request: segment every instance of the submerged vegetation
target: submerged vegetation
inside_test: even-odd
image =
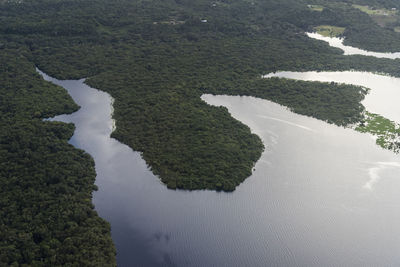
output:
[[[354,70],[382,72],[400,77],[399,60],[379,59],[362,56],[343,56],[342,52],[322,42],[308,38],[304,33],[320,25],[331,25],[335,33],[344,28],[345,42],[365,49],[383,51],[400,51],[400,35],[387,27],[381,27],[367,14],[351,4],[400,8],[396,1],[335,1],[315,0],[311,2],[299,0],[231,1],[150,0],[146,1],[122,0],[30,0],[30,1],[0,1],[0,126],[1,185],[0,206],[0,265],[54,266],[58,265],[93,266],[115,265],[115,252],[111,241],[109,225],[98,217],[91,203],[95,175],[92,161],[88,155],[66,143],[73,131],[73,126],[61,123],[43,122],[43,118],[74,111],[78,108],[63,89],[43,81],[35,71],[35,65],[57,79],[88,77],[87,83],[113,95],[117,129],[112,136],[140,152],[153,171],[168,187],[191,190],[206,189],[232,191],[251,174],[252,168],[264,149],[260,139],[246,126],[232,118],[225,108],[212,107],[201,101],[200,96],[205,93],[255,96],[271,100],[287,106],[294,111],[340,125],[352,124],[362,120],[363,108],[360,102],[366,93],[353,86],[259,78],[261,74],[283,70]]]
[[[366,112],[365,118],[356,128],[357,131],[364,133],[369,133],[376,137],[376,143],[383,148],[391,150],[397,153],[400,153],[400,125],[381,116],[377,114]]]

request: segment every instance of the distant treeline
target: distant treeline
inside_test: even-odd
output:
[[[390,7],[396,1],[336,1],[270,0],[152,0],[146,1],[124,0],[25,0],[1,2],[0,7],[0,102],[1,135],[0,142],[1,185],[0,204],[0,262],[6,265],[57,265],[96,266],[115,265],[115,252],[111,242],[109,225],[97,216],[91,203],[91,194],[95,175],[92,161],[88,155],[66,143],[74,130],[70,124],[43,122],[43,118],[62,113],[70,113],[78,108],[63,89],[43,81],[35,72],[34,66],[59,79],[88,77],[88,84],[110,93],[115,99],[115,117],[118,127],[112,136],[140,152],[153,171],[168,187],[191,190],[206,189],[232,191],[251,174],[252,168],[264,149],[262,142],[249,128],[231,117],[225,108],[212,107],[201,101],[200,96],[205,93],[257,96],[285,105],[294,111],[340,125],[358,122],[364,109],[361,104],[365,91],[353,86],[260,78],[262,74],[282,70],[357,70],[385,72],[400,77],[399,60],[379,59],[362,56],[343,56],[342,51],[329,47],[326,43],[308,38],[303,32],[319,25],[345,26],[346,42],[367,49],[383,51],[400,50],[400,35],[378,25],[366,14],[350,6],[353,2]],[[311,10],[309,3],[324,6],[322,11]]]

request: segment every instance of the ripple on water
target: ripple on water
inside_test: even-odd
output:
[[[241,121],[262,138],[266,148],[252,175],[232,193],[222,193],[206,191],[189,192],[168,190],[150,171],[137,152],[109,137],[112,130],[111,97],[107,94],[89,87],[81,81],[60,81],[44,75],[45,79],[65,87],[73,98],[82,108],[74,114],[59,116],[54,119],[75,123],[76,132],[69,142],[93,155],[96,164],[98,192],[94,193],[94,203],[99,214],[111,223],[113,239],[118,250],[118,262],[120,266],[174,266],[264,266],[268,265],[291,266],[322,266],[399,265],[400,233],[399,193],[400,184],[397,173],[390,168],[379,173],[381,180],[368,191],[363,186],[370,180],[369,171],[378,162],[400,162],[399,157],[376,146],[371,138],[363,134],[324,123],[315,119],[294,114],[283,107],[268,101],[250,97],[215,96],[205,95],[201,99],[212,105],[225,105],[233,117]]]

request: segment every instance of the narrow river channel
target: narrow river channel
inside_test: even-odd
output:
[[[400,52],[392,53],[387,53],[368,51],[360,49],[355,47],[349,46],[343,44],[344,40],[343,38],[335,37],[327,37],[317,33],[306,33],[308,37],[319,40],[327,42],[330,46],[338,48],[344,51],[344,55],[360,55],[371,56],[379,58],[383,58],[394,59],[400,58]]]
[[[169,190],[152,174],[139,154],[110,137],[113,126],[112,113],[112,99],[108,94],[89,87],[81,80],[60,81],[41,73],[46,80],[64,87],[81,107],[79,111],[70,115],[58,116],[52,119],[76,124],[76,131],[69,143],[88,152],[95,159],[99,191],[95,192],[93,201],[100,215],[112,225],[112,236],[118,251],[118,266],[400,266],[400,157],[377,146],[371,136],[335,126],[312,118],[295,114],[272,102],[251,97],[239,97],[203,95],[202,99],[211,105],[221,105],[227,107],[232,116],[247,125],[262,138],[266,148],[252,175],[232,193],[201,191],[190,192]],[[377,112],[400,123],[400,109],[390,105],[386,111],[384,107],[398,98],[400,79],[365,73],[352,73],[326,78],[349,83],[359,84],[373,88],[364,104],[373,112]],[[367,79],[388,79],[384,94],[369,83],[364,85]],[[281,74],[275,76],[305,79],[325,80],[320,76],[295,73]]]

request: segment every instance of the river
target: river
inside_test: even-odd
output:
[[[110,134],[113,128],[112,111],[112,99],[108,94],[89,87],[81,80],[61,81],[42,74],[45,79],[66,88],[71,96],[82,107],[79,111],[70,115],[58,116],[52,119],[76,124],[76,131],[69,143],[90,153],[95,161],[99,191],[95,192],[93,201],[100,216],[110,222],[112,227],[112,236],[118,251],[117,259],[119,266],[398,266],[400,262],[400,178],[400,157],[392,152],[381,149],[370,135],[339,127],[308,117],[292,113],[286,108],[266,100],[248,97],[202,95],[202,99],[212,105],[222,105],[227,107],[232,116],[250,127],[252,131],[260,136],[267,148],[255,167],[254,173],[232,193],[205,191],[170,191],[149,170],[139,153],[111,138]],[[400,109],[392,106],[386,115],[380,98],[374,98],[373,89],[366,105],[371,108],[376,105],[381,114],[393,119],[400,114]],[[354,75],[350,83],[359,84],[366,79]],[[378,76],[394,80],[392,85],[397,86],[400,79]],[[376,74],[364,74],[372,79],[376,79]],[[389,94],[385,100],[392,100]]]
[[[314,39],[323,41],[327,42],[330,46],[338,48],[344,51],[344,55],[360,55],[371,56],[379,58],[383,58],[394,59],[400,58],[400,52],[392,53],[387,53],[368,51],[360,49],[355,47],[349,46],[347,46],[343,44],[344,40],[343,38],[335,37],[327,37],[320,34],[313,32],[315,33],[306,33],[307,36]]]

